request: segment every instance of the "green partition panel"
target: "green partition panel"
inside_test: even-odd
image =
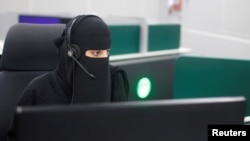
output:
[[[140,44],[140,26],[138,25],[109,25],[110,28],[112,36],[112,42],[110,54],[112,55],[116,55],[132,53],[137,53],[139,52]]]
[[[212,58],[208,58],[192,57],[184,56],[179,58],[176,62],[174,81],[174,98],[187,98],[196,97],[219,96],[246,96],[248,105],[247,110],[247,115],[250,115],[250,60],[240,60],[226,59]]]
[[[148,34],[149,32],[148,39],[148,51],[156,51],[170,49],[176,49],[180,47],[180,32],[181,28],[179,24],[163,24],[159,25],[149,25],[149,29]]]

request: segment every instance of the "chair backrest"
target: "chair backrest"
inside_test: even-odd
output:
[[[0,63],[1,70],[0,71],[0,122],[0,140],[3,140],[8,128],[15,110],[15,107],[22,91],[29,82],[33,78],[41,74],[52,70],[56,67],[57,59],[57,51],[56,47],[52,41],[61,35],[65,26],[64,24],[16,24],[11,27],[8,32],[5,41]]]

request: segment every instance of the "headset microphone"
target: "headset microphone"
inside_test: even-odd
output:
[[[95,77],[95,76],[87,71],[86,68],[84,68],[82,64],[75,58],[73,54],[74,54],[72,50],[68,50],[67,55],[68,53],[68,56],[72,58],[79,66],[82,70],[86,72],[90,77],[94,79]]]

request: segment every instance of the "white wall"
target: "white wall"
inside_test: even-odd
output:
[[[150,21],[158,21],[163,18],[165,18],[160,15],[161,9],[159,9],[159,4],[168,0],[108,0],[51,0],[1,0],[0,9],[0,16],[1,20],[0,25],[0,40],[3,40],[6,35],[7,31],[11,25],[17,23],[17,13],[26,14],[34,14],[47,15],[58,16],[75,17],[76,15],[93,13],[103,17],[111,16],[120,17],[137,17],[144,18]]]
[[[225,57],[234,58],[245,58],[250,59],[250,8],[248,8],[250,4],[250,0],[182,0],[183,2],[181,17],[182,30],[181,37],[181,46],[190,48],[191,50],[190,54],[205,56]],[[149,22],[159,23],[164,22],[171,22],[173,17],[169,16],[167,13],[167,6],[168,0],[69,0],[1,0],[0,10],[0,14],[9,12],[18,13],[26,13],[37,14],[74,16],[86,13],[94,13],[103,16],[115,16],[138,17],[144,18]],[[4,33],[5,31],[1,25],[0,32],[0,33]]]
[[[10,0],[1,0],[0,11],[0,19],[5,22],[0,22],[0,41],[3,41],[10,26],[17,23],[17,14],[31,14],[46,15],[59,16],[74,17],[80,14],[88,14],[93,13],[98,15],[104,18],[107,17],[121,17],[118,19],[123,19],[122,21],[136,17],[141,21],[141,19],[146,19],[142,21],[154,22],[165,21],[167,17],[166,15],[167,3],[168,0],[69,0]],[[0,45],[0,52],[1,50],[1,46],[2,42]]]
[[[181,45],[192,49],[192,52],[190,54],[205,56],[223,57],[230,58],[237,58],[250,59],[250,9],[248,8],[250,4],[250,0],[183,0],[182,23],[182,41]]]
[[[162,6],[162,2],[169,1],[167,0],[69,0],[13,0],[1,0],[0,13],[12,12],[25,13],[47,14],[51,14],[53,15],[57,14],[64,15],[62,14],[73,16],[86,13],[94,13],[102,16],[113,15],[117,16],[138,17],[143,17],[147,19],[156,21],[160,18],[159,14],[161,10],[158,6]]]

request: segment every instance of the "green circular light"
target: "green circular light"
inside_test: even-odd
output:
[[[142,78],[138,81],[136,90],[137,92],[137,96],[142,99],[146,98],[150,94],[151,88],[151,82],[149,78],[145,77]]]

